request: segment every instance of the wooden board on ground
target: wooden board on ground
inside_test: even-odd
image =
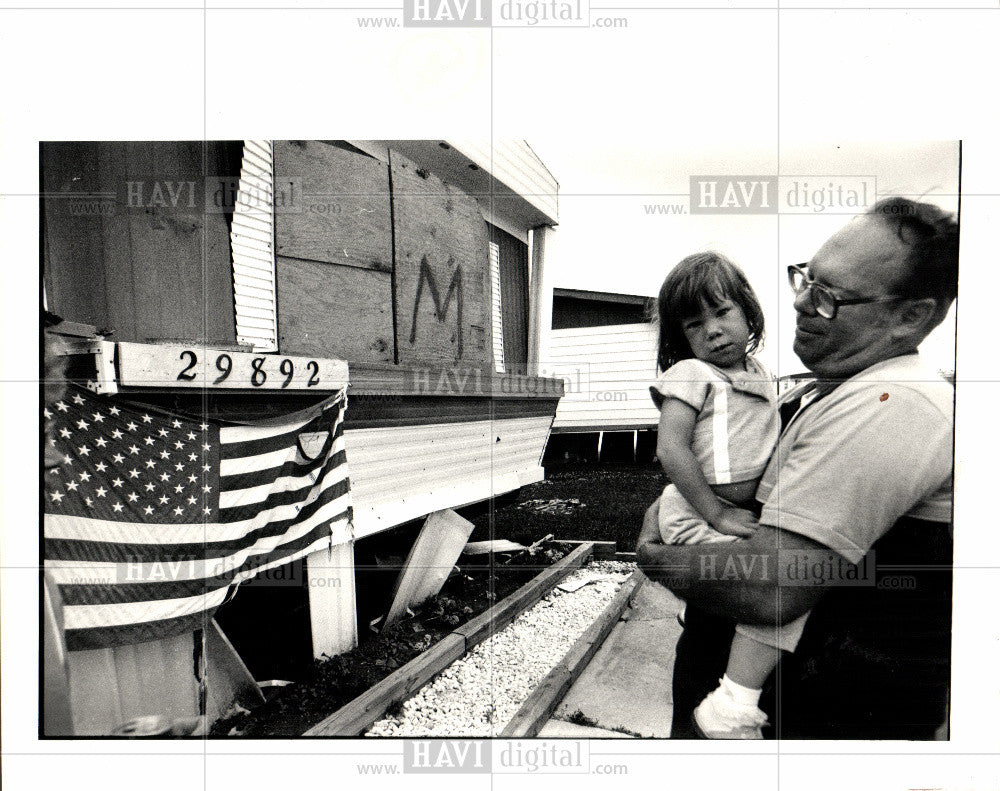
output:
[[[474,555],[520,551],[527,549],[525,545],[505,539],[495,540],[472,542],[468,542],[463,549],[462,554]]]
[[[549,673],[522,704],[518,711],[503,730],[500,736],[511,738],[526,738],[536,736],[557,706],[608,636],[645,579],[641,572],[634,572],[625,582],[597,619],[572,646],[569,651]]]
[[[393,601],[384,624],[388,625],[399,619],[408,608],[418,605],[441,590],[474,528],[474,524],[449,509],[430,514],[410,552],[396,586]]]

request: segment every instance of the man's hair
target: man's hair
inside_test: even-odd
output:
[[[952,302],[957,296],[958,274],[959,227],[955,215],[932,204],[919,202],[900,197],[892,197],[878,201],[866,213],[883,222],[908,249],[905,260],[909,273],[895,286],[894,291],[902,296],[912,298],[932,298],[936,300],[935,326],[943,320]]]

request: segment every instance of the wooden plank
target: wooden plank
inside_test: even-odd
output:
[[[393,152],[390,161],[394,210],[396,339],[399,363],[460,363],[492,369],[488,235],[485,223],[474,199],[397,153]]]
[[[233,177],[222,172],[222,144],[195,142],[126,143],[126,181],[119,186],[119,194],[127,197],[128,229],[132,267],[138,341],[181,339],[205,342],[236,342],[229,235],[223,210],[209,210],[205,203],[206,177]]]
[[[625,581],[612,600],[554,668],[546,676],[524,702],[502,732],[500,737],[517,738],[527,738],[536,736],[557,706],[608,636],[635,595],[645,578],[640,572],[635,572]]]
[[[391,295],[391,277],[389,273],[280,257],[277,266],[279,348],[283,353],[329,357],[373,363],[391,363],[393,359],[393,337]]]
[[[616,549],[616,542],[612,541],[592,541],[586,542],[578,540],[554,540],[554,544],[564,545],[571,549],[588,542],[594,546],[593,557],[596,560],[611,560],[615,559]]]
[[[333,146],[321,141],[276,141],[274,145],[276,184],[286,180],[299,180],[301,187],[300,204],[295,211],[279,211],[276,215],[277,253],[283,256],[391,273],[392,259],[389,182],[386,164],[370,157]]]
[[[450,509],[432,513],[428,516],[408,556],[397,582],[392,603],[384,622],[387,626],[399,619],[408,608],[418,605],[438,592],[442,588],[475,526]]]
[[[303,734],[305,736],[356,736],[382,716],[391,705],[407,699],[442,669],[465,654],[465,639],[454,633],[444,638],[373,687]]]
[[[527,584],[508,596],[488,610],[456,629],[454,633],[464,636],[467,651],[507,625],[521,612],[539,600],[553,587],[573,571],[579,568],[591,558],[594,549],[589,542],[585,542],[571,552],[565,557],[534,578]]]
[[[314,553],[305,559],[305,571],[307,577],[313,656],[317,658],[343,653],[358,645],[357,618],[355,594],[354,541],[349,541]]]

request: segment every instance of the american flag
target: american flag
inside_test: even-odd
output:
[[[343,437],[344,393],[339,393],[317,406],[278,421],[251,425],[226,425],[132,405],[71,386],[64,398],[43,408],[47,440],[62,454],[62,464],[44,474],[44,565],[58,585],[63,599],[67,646],[75,650],[144,642],[200,628],[236,585],[269,568],[282,565],[350,538],[352,511]]]

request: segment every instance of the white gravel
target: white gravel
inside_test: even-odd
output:
[[[635,564],[616,561],[595,561],[567,576],[562,582],[597,576],[597,580],[571,593],[555,588],[501,631],[476,646],[467,654],[450,665],[402,704],[400,713],[376,721],[364,735],[369,736],[439,736],[489,737],[498,735],[538,684],[566,653],[609,603],[625,580],[636,568]]]

